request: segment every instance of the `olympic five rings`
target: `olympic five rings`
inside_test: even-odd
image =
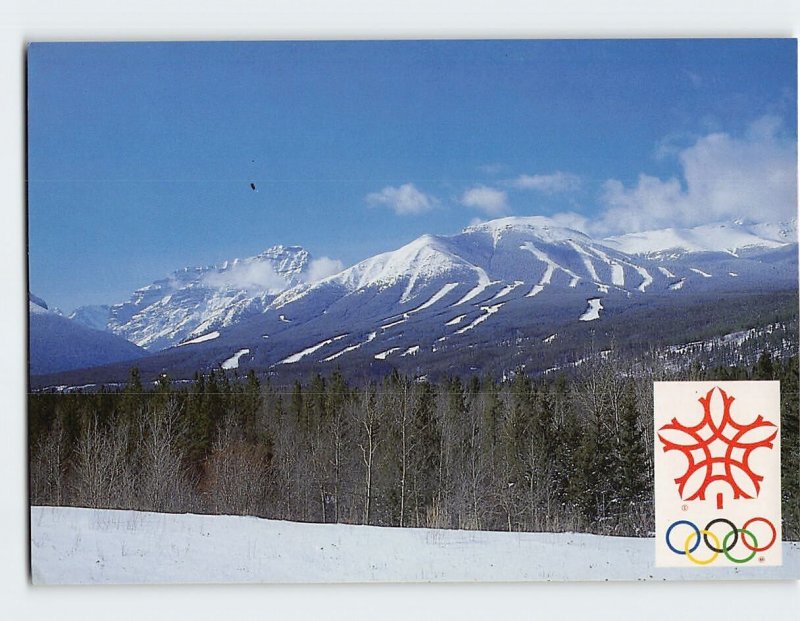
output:
[[[776,527],[766,518],[760,516],[749,519],[741,528],[737,528],[733,522],[724,518],[717,518],[712,520],[701,530],[690,520],[679,520],[671,524],[666,532],[666,543],[670,550],[676,554],[684,555],[693,563],[699,565],[707,565],[713,562],[722,552],[729,561],[739,564],[748,562],[759,552],[769,549],[775,542],[777,535]],[[770,528],[772,535],[767,545],[760,546],[754,533],[747,528],[757,522],[763,522]],[[679,525],[687,525],[691,530],[680,548],[674,546],[671,540],[672,531]],[[711,529],[714,524],[723,523],[731,528],[725,535],[720,546],[720,539]],[[740,533],[743,546],[749,550],[750,554],[740,557],[733,556],[730,552],[738,544]],[[700,545],[701,540],[705,542],[706,548],[712,553],[709,557],[702,559],[697,557],[693,554]],[[713,545],[709,540],[713,540]]]

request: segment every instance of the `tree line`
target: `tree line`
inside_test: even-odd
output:
[[[243,377],[220,370],[196,375],[194,381],[178,385],[165,376],[146,390],[135,368],[123,389],[63,394],[32,394],[29,399],[30,503],[157,511],[252,515],[274,519],[370,525],[520,531],[572,531],[647,537],[654,529],[652,498],[653,431],[652,426],[652,381],[677,379],[657,363],[627,362],[612,351],[588,357],[570,376],[530,378],[520,371],[505,379],[455,377],[432,384],[393,372],[381,381],[348,382],[338,371],[284,388],[251,371]],[[782,456],[784,537],[800,539],[800,440],[798,436],[798,359],[774,360],[765,352],[754,367],[696,368],[681,373],[679,379],[780,379],[782,394]]]

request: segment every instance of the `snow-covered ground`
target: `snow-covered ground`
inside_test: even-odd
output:
[[[34,584],[134,583],[220,583],[243,582],[317,583],[321,582],[595,580],[800,579],[800,543],[783,543],[784,567],[661,569],[653,567],[654,540],[565,533],[513,533],[311,524],[233,516],[184,515],[58,507],[32,507],[31,512],[31,554],[32,576]]]

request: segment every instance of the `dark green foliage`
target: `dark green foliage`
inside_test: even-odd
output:
[[[640,359],[638,371],[630,372],[616,353],[588,361],[575,375],[531,379],[519,369],[509,380],[451,378],[439,384],[416,381],[395,371],[386,376],[381,384],[351,385],[337,369],[329,377],[315,376],[282,389],[251,371],[244,377],[218,370],[196,375],[192,383],[172,383],[166,375],[145,386],[135,368],[123,389],[59,394],[32,394],[29,399],[30,494],[32,504],[85,504],[151,510],[243,513],[281,519],[405,526],[550,531],[573,530],[645,537],[652,531],[652,379],[670,379],[670,375]],[[693,368],[692,379],[775,379],[781,381],[781,415],[784,536],[800,539],[800,422],[798,418],[798,358],[775,359],[764,351],[752,367]],[[114,472],[112,488],[103,487],[103,478],[88,480],[88,457],[104,456],[107,472]]]

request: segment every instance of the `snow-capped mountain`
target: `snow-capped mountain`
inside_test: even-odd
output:
[[[110,333],[89,328],[50,310],[45,302],[33,294],[29,294],[29,321],[30,373],[33,375],[93,366],[141,358],[147,353],[135,345]]]
[[[733,254],[758,248],[777,248],[792,242],[797,242],[797,219],[782,223],[749,223],[738,219],[731,222],[709,224],[686,229],[674,228],[646,231],[605,238],[601,241],[608,246],[629,254],[661,255],[665,256],[699,252],[714,252],[723,251]]]
[[[140,367],[189,374],[202,367],[255,367],[279,374],[303,373],[310,368],[339,365],[364,373],[392,368],[484,371],[496,363],[506,370],[525,365],[545,369],[562,363],[564,357],[585,346],[593,332],[641,347],[653,342],[679,342],[670,338],[694,330],[701,339],[711,325],[733,333],[746,320],[760,321],[765,313],[797,314],[797,241],[795,225],[774,226],[737,223],[655,232],[598,240],[543,217],[509,217],[471,226],[452,236],[424,235],[396,250],[377,255],[321,280],[303,283],[302,274],[308,255],[295,262],[285,290],[254,294],[242,289],[211,287],[202,271],[174,286],[177,276],[139,291],[131,302],[112,308],[115,331],[127,330],[153,349],[167,344],[180,344],[141,361]]]
[[[74,310],[68,317],[78,323],[90,328],[104,331],[108,329],[108,322],[112,308],[108,305],[89,305],[80,307]]]
[[[249,316],[262,313],[277,294],[300,283],[310,263],[309,253],[301,247],[286,247],[278,245],[253,257],[226,262],[219,266],[185,268],[134,292],[130,300],[109,307],[99,306],[77,308],[71,317],[89,327],[101,327],[150,351],[157,351],[216,329],[231,325]]]

